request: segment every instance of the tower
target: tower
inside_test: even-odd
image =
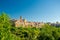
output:
[[[20,19],[22,19],[22,16],[20,16]]]
[[[24,21],[22,20],[22,16],[20,16],[20,22]]]

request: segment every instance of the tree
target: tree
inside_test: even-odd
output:
[[[0,16],[0,40],[20,40],[20,38],[19,38],[13,34],[11,34],[10,29],[11,28],[10,19],[8,15],[6,13],[2,12]]]

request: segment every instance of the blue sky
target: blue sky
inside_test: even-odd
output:
[[[21,16],[26,19],[30,21],[37,21],[50,22],[54,22],[59,21],[60,23],[60,1],[58,0],[0,0],[0,12],[4,11],[5,12],[9,15],[11,15],[9,16],[13,19],[19,19],[20,15]]]

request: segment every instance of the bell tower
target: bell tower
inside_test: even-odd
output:
[[[22,22],[22,16],[20,16],[20,22]]]
[[[20,19],[22,19],[22,16],[20,16]]]

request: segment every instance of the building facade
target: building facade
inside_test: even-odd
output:
[[[15,23],[14,21],[15,27],[41,27],[45,24],[44,23],[40,22],[30,22],[25,19],[21,19],[23,18],[21,16],[20,19],[15,21]]]

